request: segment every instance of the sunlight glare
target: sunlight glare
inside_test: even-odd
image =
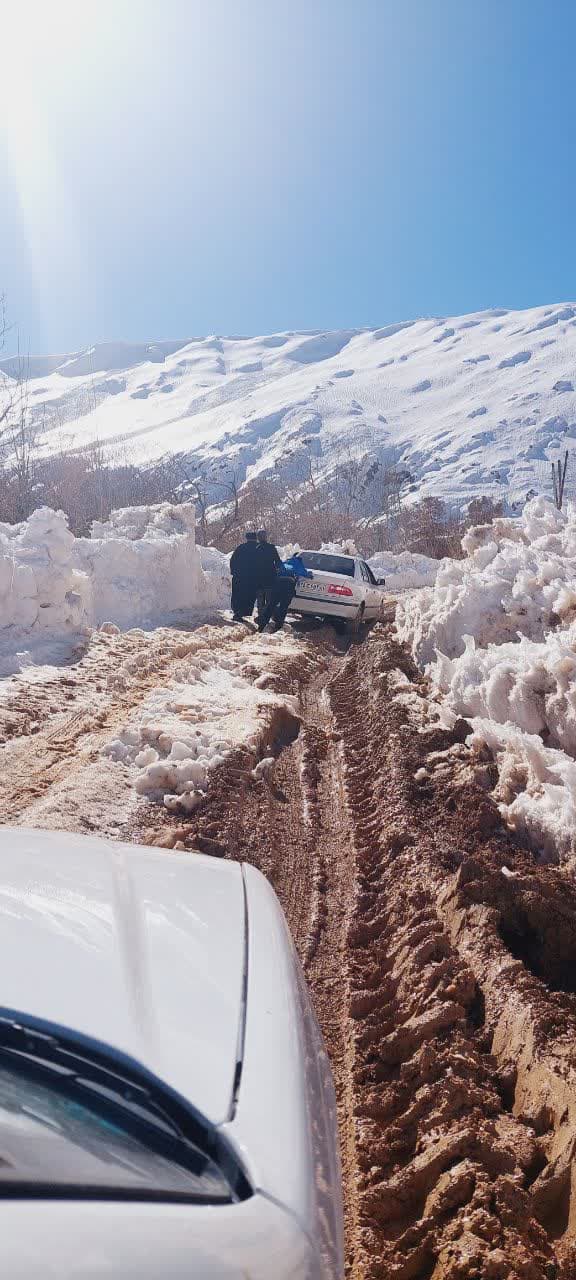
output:
[[[64,270],[76,280],[79,289],[86,287],[85,266],[73,203],[73,193],[66,190],[50,130],[50,114],[47,106],[49,86],[60,83],[79,48],[79,42],[87,33],[91,10],[85,4],[64,0],[43,4],[30,0],[18,6],[0,4],[4,56],[0,76],[0,143],[4,143],[8,158],[8,181],[13,184],[21,212],[23,231],[40,311],[49,314],[57,271]]]

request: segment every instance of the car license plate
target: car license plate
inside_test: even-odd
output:
[[[298,585],[298,594],[321,594],[325,589],[322,583],[306,580],[301,580]]]

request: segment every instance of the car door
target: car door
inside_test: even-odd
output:
[[[365,605],[365,617],[368,619],[374,617],[376,612],[375,607],[375,602],[371,585],[368,568],[364,561],[359,561],[358,566],[360,574]]]
[[[380,616],[382,606],[383,598],[381,589],[377,586],[375,578],[368,565],[364,561],[360,561],[360,567],[366,590],[366,616],[374,618]]]

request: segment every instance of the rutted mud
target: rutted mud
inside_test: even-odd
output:
[[[203,806],[188,820],[176,825],[160,807],[140,802],[121,832],[157,844],[245,859],[266,872],[281,897],[308,979],[334,1067],[339,1107],[347,1220],[348,1276],[362,1280],[576,1280],[576,887],[562,868],[540,866],[503,825],[490,793],[495,780],[491,760],[469,755],[463,722],[450,731],[428,727],[426,684],[384,627],[376,627],[365,640],[346,649],[327,632],[302,636],[302,657],[274,686],[299,695],[301,720],[279,716],[270,725],[266,750],[277,762],[263,778],[254,777],[255,756],[242,748],[220,768]],[[40,777],[49,794],[59,769],[60,720],[27,737],[48,772]],[[105,714],[106,730],[136,696],[136,688],[115,690],[96,711],[82,698],[81,714]],[[151,662],[149,680],[168,679],[178,660],[178,640],[163,638],[170,651]],[[102,723],[76,737],[76,753],[94,751]],[[64,704],[54,714],[71,717]],[[41,753],[40,733],[51,756]]]
[[[576,984],[572,962],[576,955],[576,892],[558,869],[540,867],[504,828],[489,794],[491,762],[473,762],[463,742],[467,727],[460,723],[453,732],[426,728],[426,685],[384,628],[376,628],[364,643],[354,645],[347,656],[329,654],[302,691],[302,727],[295,742],[277,745],[274,778],[254,784],[246,761],[227,764],[203,811],[176,832],[179,844],[253,861],[270,877],[283,901],[307,974],[335,1070],[340,1114],[348,1232],[348,1274],[356,1280],[521,1280],[570,1280],[575,1276],[576,1202],[572,1183],[576,1137]]]

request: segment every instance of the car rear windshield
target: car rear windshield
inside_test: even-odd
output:
[[[0,1018],[0,1197],[21,1196],[191,1201],[195,1203],[228,1204],[251,1193],[231,1153],[211,1125],[147,1073],[131,1072],[125,1065],[98,1052],[93,1059],[85,1047],[17,1025],[2,1027]]]
[[[320,552],[307,552],[302,552],[301,558],[308,569],[350,577],[354,577],[355,569],[355,563],[353,558]]]

